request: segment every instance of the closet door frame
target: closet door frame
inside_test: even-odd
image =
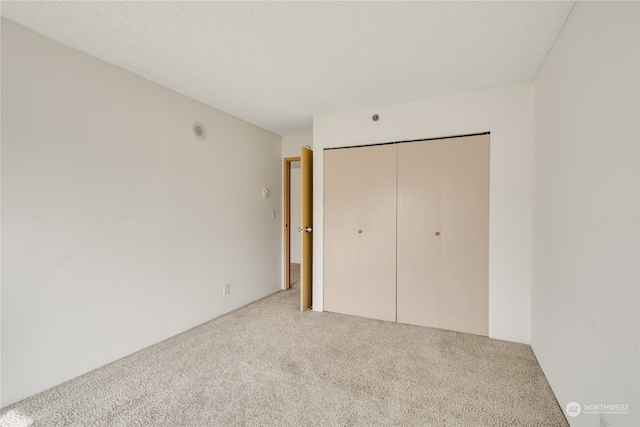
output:
[[[412,300],[410,288],[398,289],[400,283],[407,280],[412,282],[411,286],[415,287],[417,278],[425,273],[418,268],[408,274],[400,271],[404,249],[399,247],[397,239],[395,246],[396,254],[396,300],[395,320],[386,315],[384,320],[388,320],[459,331],[488,336],[489,279],[488,275],[489,259],[490,132],[482,133],[347,147],[325,149],[324,154],[332,150],[353,149],[360,149],[368,147],[390,145],[398,147],[412,143],[429,143],[440,146],[440,150],[453,139],[457,140],[483,136],[486,140],[486,152],[481,154],[485,176],[480,179],[481,183],[480,188],[487,190],[482,197],[485,208],[479,221],[481,230],[470,232],[462,226],[458,235],[452,227],[456,227],[449,223],[451,214],[464,209],[464,201],[467,196],[463,196],[461,203],[455,202],[450,206],[441,207],[439,228],[436,224],[421,224],[419,218],[411,215],[411,207],[401,205],[405,203],[403,190],[396,188],[396,221],[400,221],[404,215],[411,220],[408,225],[401,226],[397,224],[396,239],[402,238],[411,232],[412,227],[427,239],[439,242],[430,253],[440,252],[440,258],[444,257],[444,268],[442,262],[439,270],[433,266],[429,267],[433,274],[429,286],[433,291],[438,275],[440,279],[438,310],[439,321],[435,321],[435,315],[427,319],[419,314],[419,308],[422,303],[420,296]],[[381,318],[363,313],[358,304],[358,294],[365,290],[351,287],[352,300],[347,310],[333,308],[331,286],[327,286],[327,279],[331,279],[331,273],[327,274],[327,265],[331,264],[333,245],[326,231],[332,220],[327,221],[327,209],[332,205],[327,203],[326,192],[326,181],[329,173],[325,156],[325,203],[324,207],[325,223],[325,240],[324,244],[325,268],[325,310],[370,317]],[[473,268],[480,277],[479,292],[469,292],[463,288],[470,283],[468,275],[455,273],[465,270],[464,254],[457,260],[446,252],[455,253],[451,248],[461,244],[467,244],[470,236],[475,242],[472,246],[479,249],[482,253]],[[460,322],[447,318],[447,313],[442,312],[456,305],[456,299],[463,301],[462,308],[453,310],[467,319]],[[399,313],[403,305],[411,307],[412,314],[405,316]],[[397,182],[401,182],[402,166],[396,165]],[[347,276],[355,278],[354,282],[359,283],[357,267],[355,272],[351,271]],[[360,233],[364,233],[356,213],[355,223]],[[464,174],[464,165],[452,174]],[[435,303],[431,301],[424,305],[432,304],[432,310],[436,310]],[[345,257],[338,254],[335,258],[344,261]],[[469,302],[478,303],[477,307],[469,306]],[[397,149],[396,161],[401,162]],[[441,198],[443,190],[442,186],[447,184],[441,182]],[[456,203],[462,207],[457,209]],[[413,254],[420,258],[421,254]],[[358,190],[351,188],[357,194]],[[433,236],[426,234],[433,232]]]

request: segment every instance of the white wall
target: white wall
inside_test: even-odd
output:
[[[314,288],[313,292],[314,310],[323,310],[323,160],[322,149],[329,147],[353,146],[396,141],[459,135],[491,131],[491,151],[489,281],[489,333],[491,337],[528,344],[530,336],[531,211],[532,129],[533,90],[531,84],[520,84],[432,99],[384,106],[377,108],[314,117]],[[371,118],[374,113],[380,114],[380,120],[374,123]]]
[[[299,162],[295,162],[295,164],[292,163],[290,187],[291,197],[290,201],[291,215],[290,225],[291,227],[290,257],[291,262],[294,263],[300,264],[301,260],[301,234],[297,231],[301,224],[301,171]]]
[[[572,12],[535,81],[535,116],[532,317],[532,346],[563,410],[570,401],[582,404],[631,404],[631,415],[604,415],[610,425],[640,425],[638,412],[639,396],[639,180],[639,75],[639,3],[578,2]],[[599,414],[584,414],[585,407],[578,417],[567,417],[572,426],[599,426]]]
[[[271,217],[271,209],[282,210],[279,190],[263,200],[262,187],[277,189],[281,184],[282,146],[280,137],[41,36],[2,19],[2,327],[2,407],[216,317],[280,289],[282,258],[276,249],[281,243],[281,223]],[[190,135],[192,121],[201,121],[209,132],[203,142]],[[222,297],[223,283],[231,283],[231,295]]]
[[[306,146],[313,147],[313,134],[307,134],[303,135],[282,137],[282,154],[283,158],[296,157],[300,157],[300,148]]]

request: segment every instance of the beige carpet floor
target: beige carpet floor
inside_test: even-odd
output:
[[[329,313],[299,312],[299,286],[280,292],[18,403],[0,410],[0,425],[65,426],[434,426],[567,426],[566,421],[529,346],[466,334]]]

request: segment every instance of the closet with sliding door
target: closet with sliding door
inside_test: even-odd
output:
[[[488,334],[489,134],[373,146],[324,150],[324,306],[328,311],[484,335]]]

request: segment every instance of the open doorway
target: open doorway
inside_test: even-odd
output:
[[[304,147],[300,147],[300,158],[284,158],[284,191],[285,267],[285,290],[290,289],[295,272],[292,261],[299,254],[300,311],[304,311],[312,307],[312,278],[313,204],[313,153],[311,149]],[[295,197],[299,197],[299,208],[296,212],[292,207],[292,201],[296,204]],[[296,229],[293,223],[296,216],[301,223]],[[295,161],[299,163],[299,168],[294,168]],[[299,170],[299,179],[292,179],[296,175]],[[298,184],[300,191],[295,191]],[[296,231],[301,234],[296,237]]]
[[[285,263],[284,267],[285,273],[285,277],[284,290],[290,289],[293,286],[299,285],[300,277],[301,249],[301,240],[298,231],[300,225],[300,206],[301,194],[300,157],[284,158],[284,231]]]

